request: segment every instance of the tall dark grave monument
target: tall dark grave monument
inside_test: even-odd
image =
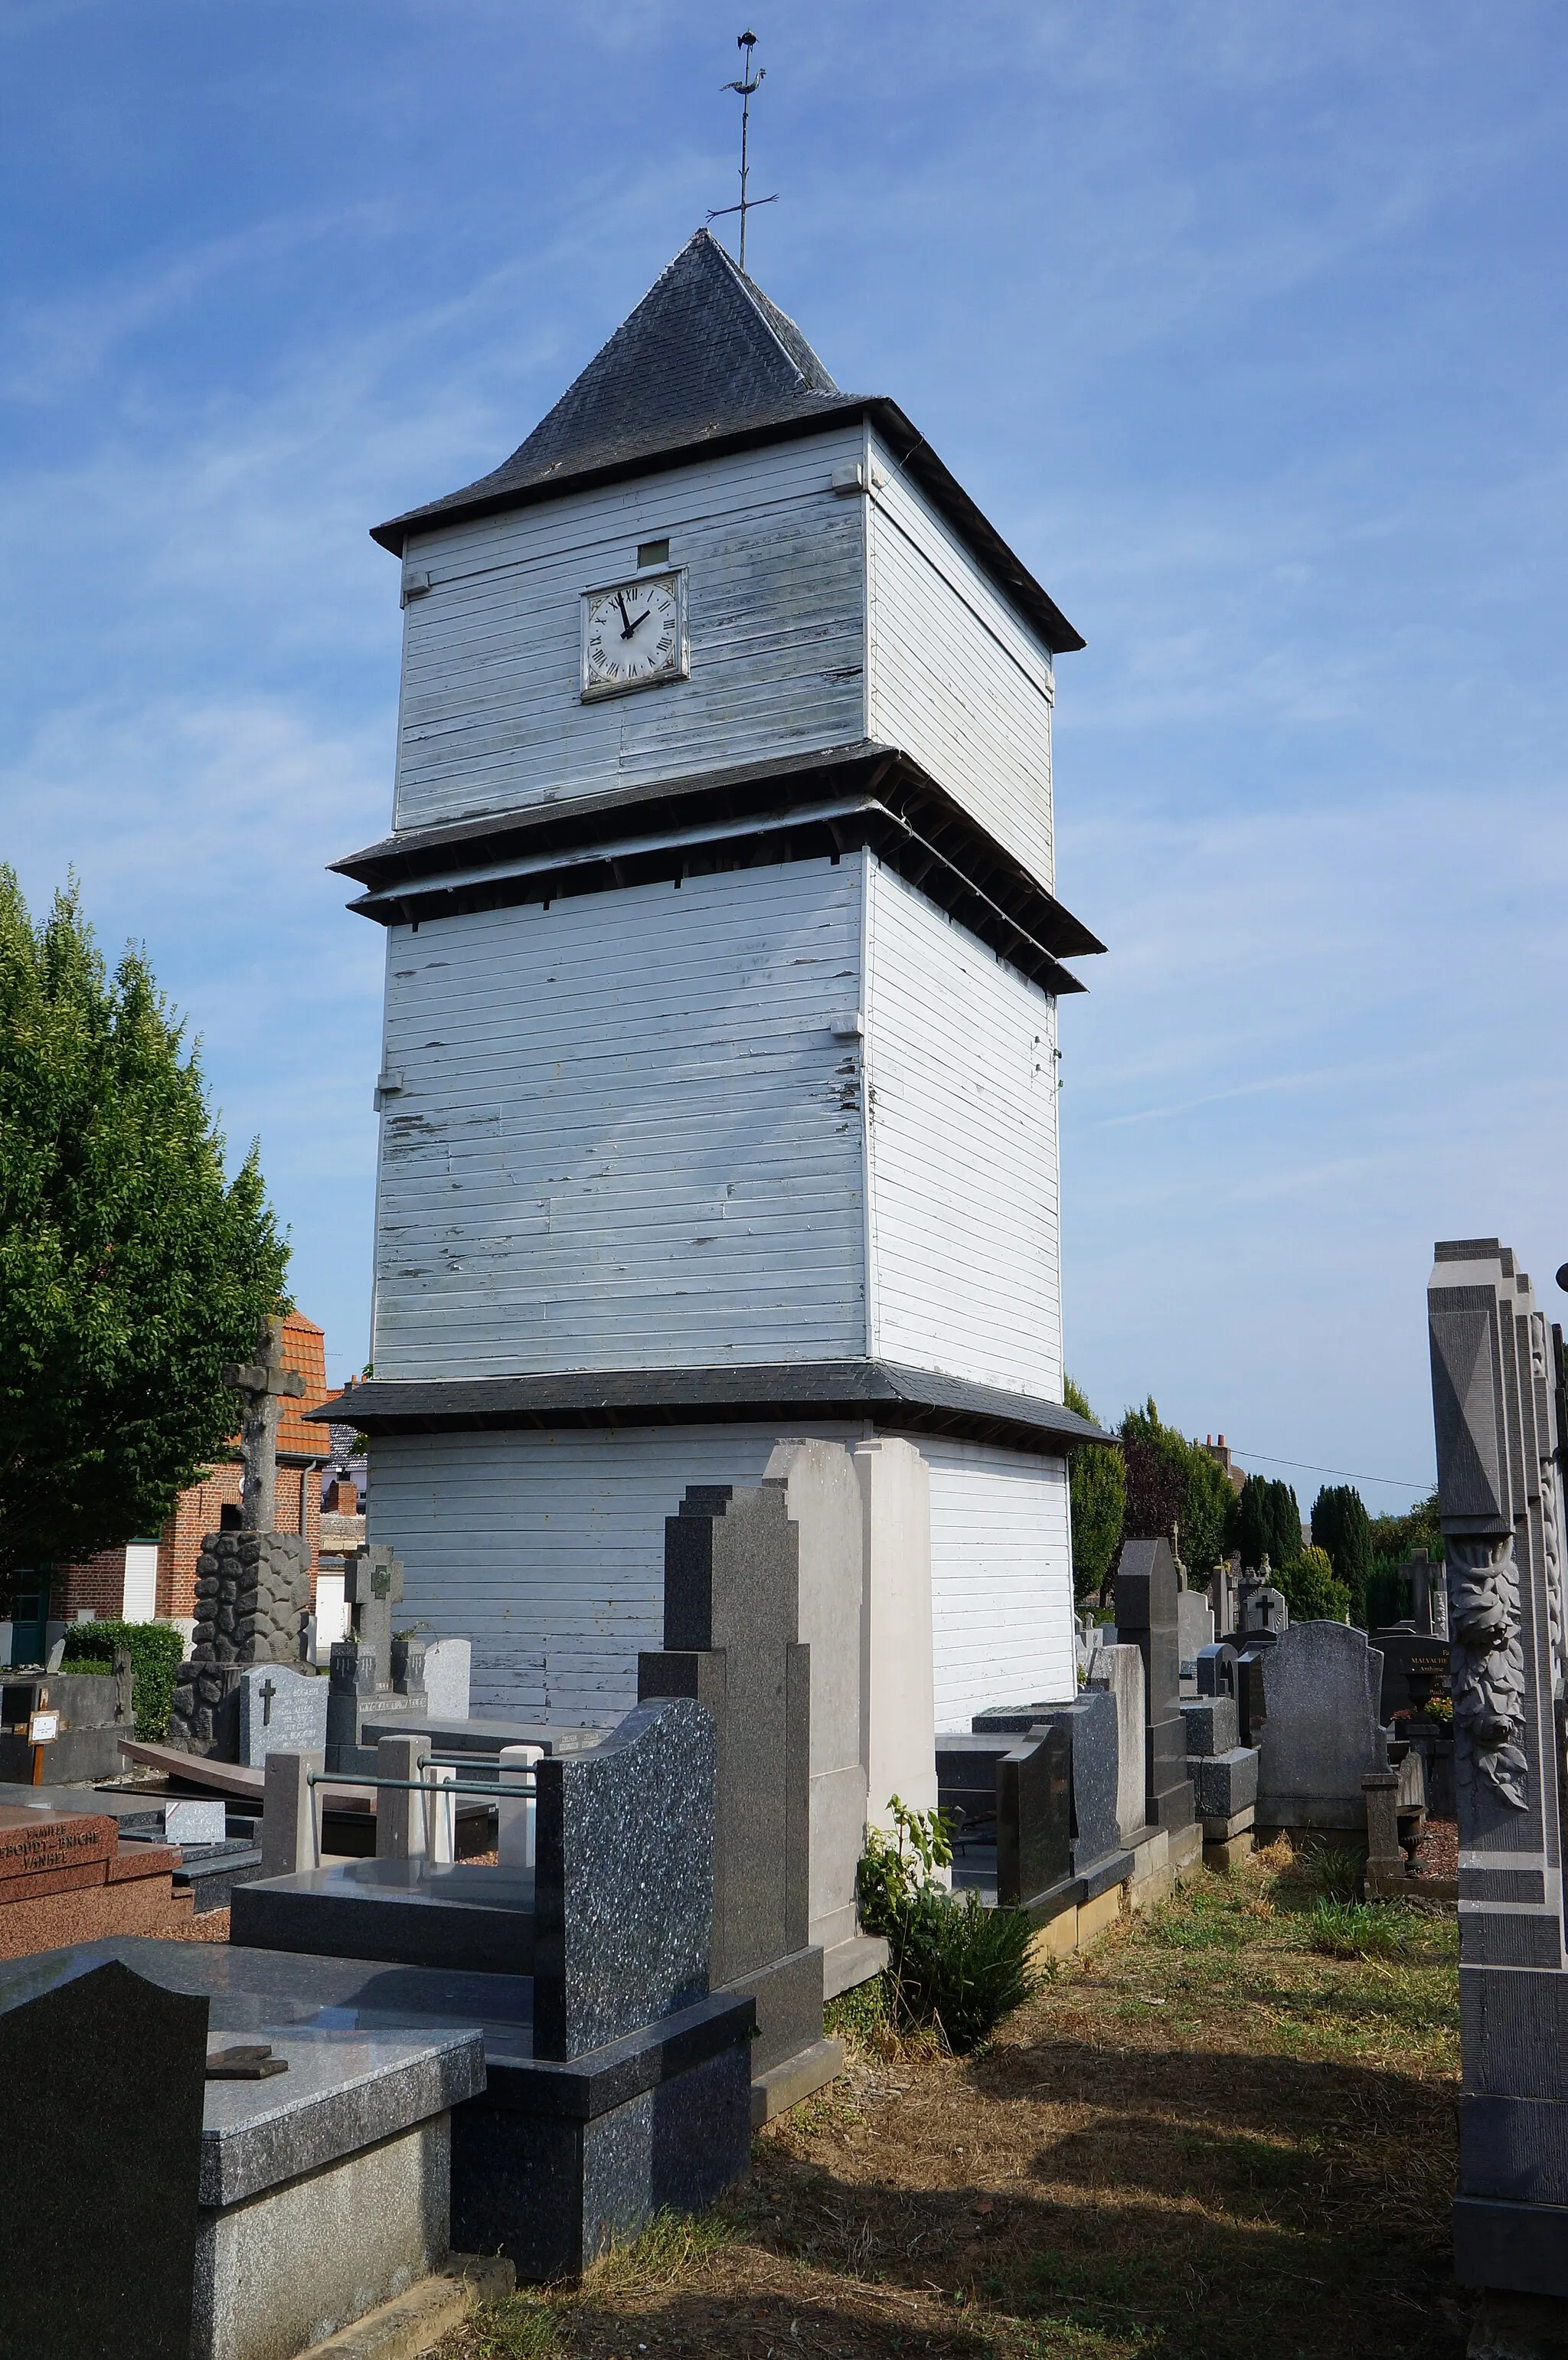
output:
[[[799,1641],[798,1530],[788,1515],[784,1484],[769,1480],[756,1491],[692,1486],[665,1527],[665,1650],[638,1656],[639,1701],[670,1695],[693,1697],[712,1711],[717,1732],[717,1791],[714,1840],[713,1987],[756,2000],[758,2031],[754,2056],[754,2083],[820,2049],[822,2039],[822,1952],[808,1942],[810,1648]]]
[[[1117,1637],[1138,1646],[1145,1670],[1147,1822],[1150,1828],[1166,1830],[1172,1839],[1172,1858],[1179,1866],[1201,1851],[1202,1834],[1195,1823],[1193,1788],[1185,1773],[1186,1742],[1181,1713],[1178,1609],[1179,1572],[1169,1542],[1162,1537],[1132,1536],[1124,1542],[1115,1581]]]
[[[1523,2297],[1550,2306],[1552,2352],[1568,2341],[1568,1957],[1563,1923],[1561,1702],[1563,1663],[1561,1329],[1550,1330],[1511,1252],[1490,1239],[1438,1243],[1428,1298],[1440,1509],[1446,1552],[1459,1848],[1462,2087],[1460,2173],[1454,2217],[1455,2274],[1505,2315]],[[1492,2322],[1510,2349],[1535,2349],[1505,2316]]]

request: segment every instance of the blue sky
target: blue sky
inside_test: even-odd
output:
[[[1060,668],[1056,748],[1061,893],[1111,945],[1062,1018],[1067,1360],[1104,1415],[1152,1390],[1164,1415],[1250,1451],[1363,1475],[1374,1506],[1401,1505],[1432,1464],[1421,1293],[1434,1236],[1498,1233],[1516,1243],[1554,1314],[1565,1256],[1564,977],[1563,220],[1568,19],[1560,6],[1405,0],[866,7],[798,5],[753,16],[769,76],[756,113],[755,270],[845,386],[895,394],[1088,639]],[[478,0],[7,0],[0,7],[0,469],[4,503],[0,847],[40,901],[72,861],[106,946],[137,936],[196,1032],[233,1148],[258,1134],[304,1307],[325,1325],[334,1379],[365,1350],[381,943],[323,867],[387,822],[399,636],[397,565],[365,538],[369,523],[466,480],[511,451],[735,179],[735,8],[618,0],[572,9]]]

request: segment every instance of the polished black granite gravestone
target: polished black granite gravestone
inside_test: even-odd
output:
[[[798,1530],[788,1515],[785,1485],[768,1481],[756,1491],[692,1486],[665,1528],[665,1651],[639,1655],[638,1697],[690,1697],[709,1706],[717,1732],[717,1795],[714,1834],[713,1984],[756,2000],[758,2027],[753,2072],[759,2077],[822,2040],[822,1952],[809,1943],[810,1738],[810,1648],[800,1642]]]
[[[1144,1662],[1146,1710],[1146,1806],[1148,1825],[1174,1832],[1192,1826],[1194,1817],[1193,1790],[1185,1775],[1185,1741],[1180,1712],[1180,1664],[1177,1601],[1181,1579],[1169,1542],[1162,1537],[1134,1536],[1125,1540],[1114,1582],[1118,1638],[1138,1645]]]
[[[671,1697],[638,1707],[599,1744],[550,1757],[538,1765],[537,1862],[533,1871],[385,1860],[350,1863],[242,1887],[235,1896],[231,1940],[231,1969],[249,1960],[247,1989],[286,1988],[297,2001],[340,2010],[345,2000],[408,2024],[453,2017],[485,2026],[488,2088],[453,2112],[452,2234],[464,2250],[505,2253],[530,2278],[577,2271],[612,2239],[634,2236],[661,2206],[700,2210],[747,2169],[755,2009],[748,1996],[709,1993],[716,1743],[713,1717],[694,1699]]]
[[[708,1995],[713,1912],[714,1819],[702,1803],[715,1792],[716,1743],[713,1716],[691,1699],[671,1698],[639,1706],[593,1751],[539,1763],[535,1884],[535,2053],[569,2060],[681,2011]]]
[[[1068,1704],[1043,1708],[1039,1725],[1060,1725],[1066,1730],[1070,1741],[1072,1871],[1085,1887],[1081,1898],[1091,1901],[1131,1874],[1134,1855],[1121,1844],[1117,1819],[1118,1722],[1116,1701],[1108,1690],[1088,1690]]]
[[[0,2146],[0,2350],[30,2360],[80,2360],[103,2353],[119,2360],[190,2360],[208,2020],[207,1999],[169,1991],[112,1959],[60,1950],[8,1968],[0,1999],[0,2081],[6,2129]]]
[[[1060,1722],[1028,1739],[997,1760],[996,1774],[997,1842],[996,1892],[998,1903],[1049,1914],[1083,1896],[1076,1890],[1072,1851],[1072,1748],[1068,1727]]]

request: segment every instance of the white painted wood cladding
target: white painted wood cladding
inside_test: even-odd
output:
[[[865,533],[861,501],[833,497],[832,468],[863,451],[863,430],[856,422],[821,435],[691,465],[417,536],[406,553],[408,571],[430,574],[432,589],[406,607],[396,815],[399,828],[522,806],[861,739],[865,725]],[[688,568],[691,679],[635,696],[586,705],[580,700],[580,593],[635,571],[637,542],[668,536],[670,563]]]
[[[433,921],[389,934],[385,1064],[401,1078],[382,1111],[374,1360],[382,1377],[441,1377],[876,1357],[1057,1400],[1062,1393],[1054,1003],[868,853],[560,901]],[[854,1010],[864,1011],[864,1041],[837,1034]]]
[[[424,923],[389,934],[385,1061],[402,1083],[382,1109],[374,1360],[379,1377],[437,1377],[798,1360],[860,1355],[865,1346],[863,1144],[859,1043],[834,1038],[833,1020],[857,1001],[865,864],[859,856],[731,873]]]
[[[370,1535],[395,1546],[405,1563],[405,1618],[473,1639],[472,1707],[476,1715],[540,1717],[566,1726],[608,1725],[636,1703],[637,1653],[663,1645],[663,1527],[690,1483],[757,1484],[779,1436],[758,1426],[691,1426],[543,1434],[484,1433],[378,1437],[372,1446]],[[1064,1465],[992,1448],[920,1439],[931,1473],[931,1566],[937,1727],[960,1730],[985,1705],[1072,1695],[1072,1618]],[[791,1429],[854,1445],[860,1426],[826,1422]]]
[[[1066,1463],[978,1444],[922,1438],[920,1447],[931,1469],[932,1575],[936,1721],[938,1730],[966,1731],[975,1714],[995,1705],[1069,1699],[1076,1693]]]
[[[869,861],[866,1009],[872,1258],[871,1328],[874,1355],[1059,1401],[1062,1397],[1055,1003],[875,858]]]
[[[951,529],[897,467],[890,452],[873,435],[869,447],[877,482],[869,498],[868,736],[908,751],[1044,884],[1053,890],[1051,727],[1053,678],[1051,655],[999,594]]]
[[[904,748],[1049,887],[1052,881],[1050,655],[876,438],[860,424],[417,535],[408,547],[406,570],[431,585],[406,607],[396,808],[399,829],[517,808],[872,738]],[[637,695],[584,705],[580,696],[580,594],[634,570],[638,541],[669,537],[671,563],[687,569],[691,677]],[[833,492],[833,467],[860,462],[875,488],[846,498]]]

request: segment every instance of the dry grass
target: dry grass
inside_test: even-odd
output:
[[[1463,2352],[1468,2321],[1451,2282],[1447,2221],[1454,2178],[1457,2043],[1454,1918],[1405,1908],[1379,1911],[1375,1956],[1356,1949],[1353,1918],[1323,1917],[1324,1876],[1280,1847],[1233,1879],[1203,1878],[1150,1920],[1122,1927],[1086,1957],[1064,1963],[980,2055],[957,2061],[868,2025],[842,2081],[757,2140],[754,2180],[700,2223],[666,2222],[570,2287],[523,2294],[443,2346],[447,2360],[613,2360],[649,2355],[947,2355],[1015,2360],[1452,2360]]]

